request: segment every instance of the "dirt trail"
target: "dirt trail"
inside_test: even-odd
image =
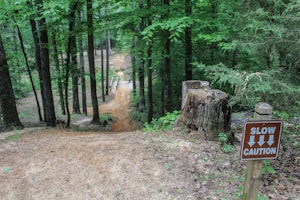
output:
[[[130,61],[129,57],[125,54],[116,54],[111,57],[111,62],[110,64],[112,69],[116,70],[119,77],[119,80],[117,88],[112,88],[112,92],[114,95],[113,99],[108,102],[103,104],[99,106],[99,110],[100,114],[110,114],[113,118],[113,123],[111,127],[111,131],[115,132],[130,131],[135,129],[130,122],[130,98],[132,87],[132,82],[128,81],[125,75],[124,71],[126,71],[130,65]],[[92,115],[92,108],[88,108],[88,113]]]
[[[117,54],[111,57],[112,63],[112,68],[117,71],[117,73],[120,79],[117,88],[112,88],[112,92],[114,93],[114,97],[112,101],[106,103],[99,106],[99,112],[103,114],[109,113],[113,118],[114,122],[111,127],[112,131],[115,132],[130,131],[134,129],[130,122],[130,98],[132,87],[132,83],[127,80],[124,73],[128,68],[130,64],[128,56],[124,54]]]
[[[119,89],[116,91],[114,99],[108,103],[100,106],[99,109],[101,113],[108,113],[112,115],[113,117],[114,122],[111,127],[113,132],[128,131],[132,130],[132,127],[130,123],[130,117],[129,115],[130,111],[129,107],[130,103],[130,89],[125,89],[121,88],[123,89]]]
[[[44,130],[43,133],[39,132],[24,135],[19,141],[0,143],[0,200],[62,200],[92,200],[96,199],[103,200],[110,200],[114,199],[127,200],[191,199],[199,199],[198,184],[194,179],[194,169],[189,166],[186,157],[191,149],[191,143],[179,138],[173,140],[166,135],[162,137],[149,134],[145,135],[138,132],[115,134],[105,134],[88,132],[84,133],[58,130]]]

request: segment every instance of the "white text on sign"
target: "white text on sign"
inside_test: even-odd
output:
[[[241,158],[245,160],[264,159],[273,159],[277,157],[278,150],[279,146],[279,142],[282,128],[282,121],[274,121],[270,120],[268,121],[252,121],[245,124],[244,130],[243,141],[241,151]]]

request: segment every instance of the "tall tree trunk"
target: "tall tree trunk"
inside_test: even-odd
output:
[[[163,84],[164,88],[164,100],[163,104],[164,108],[164,113],[171,111],[171,56],[171,47],[170,32],[169,30],[165,30],[163,31],[164,41],[165,39],[164,48],[164,80]],[[169,0],[164,0],[164,4],[167,8],[167,14],[163,17],[169,17],[170,7],[169,9],[170,4]]]
[[[139,54],[140,59],[138,71],[139,81],[139,112],[145,112],[145,81],[144,62],[145,64],[144,57],[144,51],[142,45],[142,35],[140,34],[138,35],[139,51],[140,51]],[[144,17],[142,17],[141,20],[139,27],[139,32],[141,33],[144,29]],[[139,3],[139,8],[142,9],[144,8],[143,1],[144,0],[140,0]]]
[[[192,80],[192,26],[189,26],[185,28],[185,80]],[[190,17],[192,13],[192,0],[185,0],[185,10],[186,16]]]
[[[44,89],[43,77],[42,73],[41,64],[41,54],[40,49],[41,51],[39,37],[39,33],[37,30],[36,24],[35,20],[31,19],[30,20],[31,29],[32,33],[34,42],[35,52],[35,61],[37,69],[39,75],[39,79],[41,94],[43,107],[44,121],[46,120],[46,109],[45,105],[46,99]]]
[[[70,70],[70,53],[71,55],[70,51],[71,47],[70,46],[70,38],[69,38],[67,50],[66,66],[65,73],[65,83],[64,81],[65,86],[64,89],[65,87],[65,104],[67,116],[67,119],[66,128],[69,128],[70,126],[71,117],[70,113],[68,97],[68,90]]]
[[[77,64],[77,51],[76,38],[76,34],[74,31],[75,26],[76,22],[76,17],[77,1],[75,0],[76,1],[71,1],[70,6],[69,24],[70,44],[71,61],[70,64],[72,75],[72,92],[73,102],[72,106],[73,110],[73,113],[80,114],[79,94],[78,85],[78,78],[80,73]]]
[[[148,60],[147,61],[148,79],[148,106],[147,121],[150,123],[152,121],[153,115],[153,98],[152,87],[153,89],[152,82],[152,44],[151,42],[148,46],[147,55]],[[152,21],[151,16],[148,16],[148,26],[150,26],[152,25]],[[147,8],[150,9],[151,7],[151,0],[147,0]]]
[[[108,31],[106,31],[106,95],[110,94],[109,93],[109,51],[108,44],[109,38]]]
[[[16,56],[16,62],[17,74],[18,76],[16,81],[18,85],[19,88],[20,86],[21,74],[20,69],[21,69],[19,60],[19,56]],[[13,35],[14,50],[16,55],[18,55],[18,50],[19,48],[17,44],[17,37],[18,33],[14,32],[16,31],[14,29],[11,34]]]
[[[70,73],[71,70],[72,74],[73,75],[74,73],[74,63],[77,64],[77,61],[74,61],[74,50],[76,53],[76,41],[75,36],[73,32],[75,24],[75,15],[78,2],[76,1],[71,1],[69,5],[70,10],[69,19],[69,34],[67,50],[66,68],[65,83],[65,99],[67,115],[67,122],[66,127],[69,128],[70,126],[71,117],[69,109],[68,94],[68,85]],[[72,87],[74,83],[73,80],[73,76],[72,77]],[[72,88],[72,92],[74,90],[73,86]],[[74,99],[73,101],[73,106],[74,104]],[[75,48],[73,45],[75,44]],[[75,58],[76,60],[76,56],[75,54]],[[78,92],[77,90],[77,94],[78,96]],[[73,112],[75,112],[74,109]]]
[[[165,90],[164,83],[165,82],[164,79],[164,67],[162,67],[159,69],[159,73],[161,84],[160,99],[161,104],[160,111],[161,116],[162,114],[163,116],[165,112],[164,107],[164,95],[165,91],[163,90]],[[165,51],[164,53],[164,49],[162,52],[162,55],[164,55]],[[162,64],[163,66],[163,63]]]
[[[217,64],[216,61],[216,57],[218,49],[217,45],[215,44],[217,43],[213,43],[209,45],[210,53],[210,64],[213,65]],[[217,18],[218,14],[218,1],[214,0],[211,0],[211,11],[210,11],[214,22]],[[211,30],[217,32],[217,28],[213,26],[212,29],[214,30]]]
[[[107,39],[108,37],[107,42],[107,46],[109,54],[110,57],[111,55],[111,51],[112,53],[111,48],[111,43],[110,36],[110,32],[111,31],[107,30]],[[105,14],[107,18],[108,16],[108,0],[105,0]],[[108,20],[107,21],[108,23]]]
[[[171,111],[171,57],[170,59],[171,48],[170,50],[171,43],[170,39],[166,39],[166,41],[164,47],[165,51],[164,68],[164,107],[164,113]],[[167,31],[165,33],[165,38],[169,38],[170,37],[170,33],[171,32]]]
[[[46,120],[47,126],[55,126],[56,124],[56,118],[54,106],[52,88],[51,81],[50,68],[49,57],[48,40],[48,36],[46,24],[46,21],[44,17],[41,17],[38,21],[41,49],[41,65],[43,81],[44,90],[45,98],[45,102]],[[36,2],[38,6],[38,11],[40,14],[43,10],[42,8],[43,4],[43,0],[36,0]]]
[[[103,47],[102,32],[100,35],[100,48],[101,64],[101,87],[102,101],[105,102],[105,78],[104,74],[105,76],[104,71],[104,54]],[[99,18],[101,17],[101,13],[100,9],[98,10]]]
[[[74,52],[72,54],[71,58],[72,78],[72,87],[73,105],[73,113],[81,114],[80,108],[79,97],[78,78],[80,73],[77,64],[77,55],[75,54],[73,54]],[[71,47],[73,48],[77,46],[75,45]]]
[[[145,77],[144,72],[144,58],[141,57],[140,59],[139,68],[139,73],[138,71],[139,77],[139,112],[145,112],[145,84],[144,75]]]
[[[23,127],[19,119],[17,110],[16,105],[15,98],[13,90],[9,71],[8,66],[6,54],[3,44],[1,34],[0,32],[0,103],[1,109],[3,116],[4,125],[7,127]]]
[[[88,55],[90,74],[91,94],[92,100],[93,112],[93,116],[92,123],[99,123],[99,116],[98,103],[97,96],[96,83],[95,70],[94,53],[93,24],[93,9],[92,0],[87,0],[87,16],[88,36]]]
[[[109,61],[110,49],[109,44],[110,46],[109,30],[106,30],[106,95],[110,94],[109,93]],[[105,0],[105,14],[107,18],[108,16],[108,2],[109,1]],[[108,20],[106,22],[108,25]]]
[[[63,90],[62,79],[62,75],[59,62],[59,54],[57,49],[56,34],[55,30],[56,29],[52,28],[52,32],[51,36],[52,38],[53,54],[54,62],[56,70],[57,76],[57,84],[59,93],[60,101],[60,105],[62,114],[64,115],[66,114],[64,98]]]
[[[153,115],[153,94],[152,89],[153,91],[152,74],[152,45],[151,43],[148,47],[147,55],[148,59],[147,65],[148,73],[148,110],[147,121],[150,122],[152,121]]]
[[[105,101],[105,84],[104,69],[104,57],[103,46],[103,42],[101,38],[100,42],[101,58],[101,87],[102,99],[104,103]]]
[[[133,36],[132,40],[131,55],[132,70],[132,74],[133,90],[133,96],[137,95],[136,94],[136,60],[135,51],[136,45],[135,36]]]
[[[81,81],[82,99],[82,110],[85,115],[87,115],[87,108],[86,91],[86,83],[85,76],[84,59],[83,45],[82,38],[82,34],[83,33],[79,32],[78,37],[79,55],[80,65],[81,77]],[[83,16],[83,13],[81,12],[80,11],[78,15],[80,20],[82,20]]]
[[[34,94],[37,106],[39,119],[41,121],[43,120],[42,117],[40,106],[39,100],[38,99],[36,90],[34,84],[31,72],[28,61],[27,55],[25,51],[23,40],[23,39],[20,29],[18,25],[16,25],[18,35],[20,43],[21,49],[23,53],[27,69],[27,73],[28,72],[31,84]]]

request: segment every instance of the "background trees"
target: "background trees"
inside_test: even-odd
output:
[[[199,1],[157,0],[137,0],[131,1],[119,0],[87,1],[79,0],[69,1],[15,0],[13,1],[3,1],[0,14],[1,30],[4,34],[3,42],[6,49],[12,85],[17,99],[28,92],[26,78],[21,78],[26,70],[24,61],[19,58],[20,50],[14,23],[19,26],[24,38],[24,47],[29,59],[29,63],[34,79],[39,75],[39,80],[34,83],[39,88],[42,97],[44,118],[48,125],[54,126],[57,113],[54,109],[53,94],[59,93],[62,113],[67,108],[68,94],[72,94],[73,112],[80,112],[79,96],[82,97],[83,111],[86,115],[85,75],[89,75],[92,86],[94,114],[97,122],[96,96],[97,84],[101,82],[103,101],[108,88],[108,69],[99,70],[103,78],[98,80],[93,72],[93,49],[102,47],[110,53],[110,46],[125,52],[130,52],[132,59],[132,79],[134,87],[138,91],[133,93],[137,109],[148,121],[175,109],[180,109],[181,101],[181,81],[191,79],[209,80],[215,87],[232,94],[231,105],[237,110],[252,108],[255,101],[267,101],[277,109],[292,115],[299,113],[300,80],[299,23],[300,3],[296,0],[241,1],[203,0]],[[90,50],[90,73],[85,73],[81,59],[77,62],[77,52],[82,56],[86,50]],[[73,92],[68,89],[62,92],[62,84],[68,85],[66,69],[70,69]],[[72,58],[66,66],[68,49]],[[78,89],[78,82],[82,86]]]

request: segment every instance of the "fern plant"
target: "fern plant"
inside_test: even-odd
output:
[[[181,112],[176,110],[170,113],[169,111],[165,116],[164,116],[157,119],[153,119],[151,123],[146,122],[145,124],[144,122],[144,128],[143,130],[147,132],[161,131],[166,130],[170,130],[173,126],[175,121],[178,117],[180,113]]]
[[[297,84],[292,82],[288,76],[280,70],[264,70],[259,72],[248,71],[244,71],[237,69],[230,68],[222,64],[207,66],[198,62],[196,71],[200,74],[204,74],[205,79],[210,82],[214,88],[218,88],[230,94],[231,97],[230,106],[239,105],[240,108],[249,109],[254,107],[255,103],[262,101],[270,103],[274,108],[280,112],[286,111],[292,116],[297,116],[300,112],[300,89]]]

